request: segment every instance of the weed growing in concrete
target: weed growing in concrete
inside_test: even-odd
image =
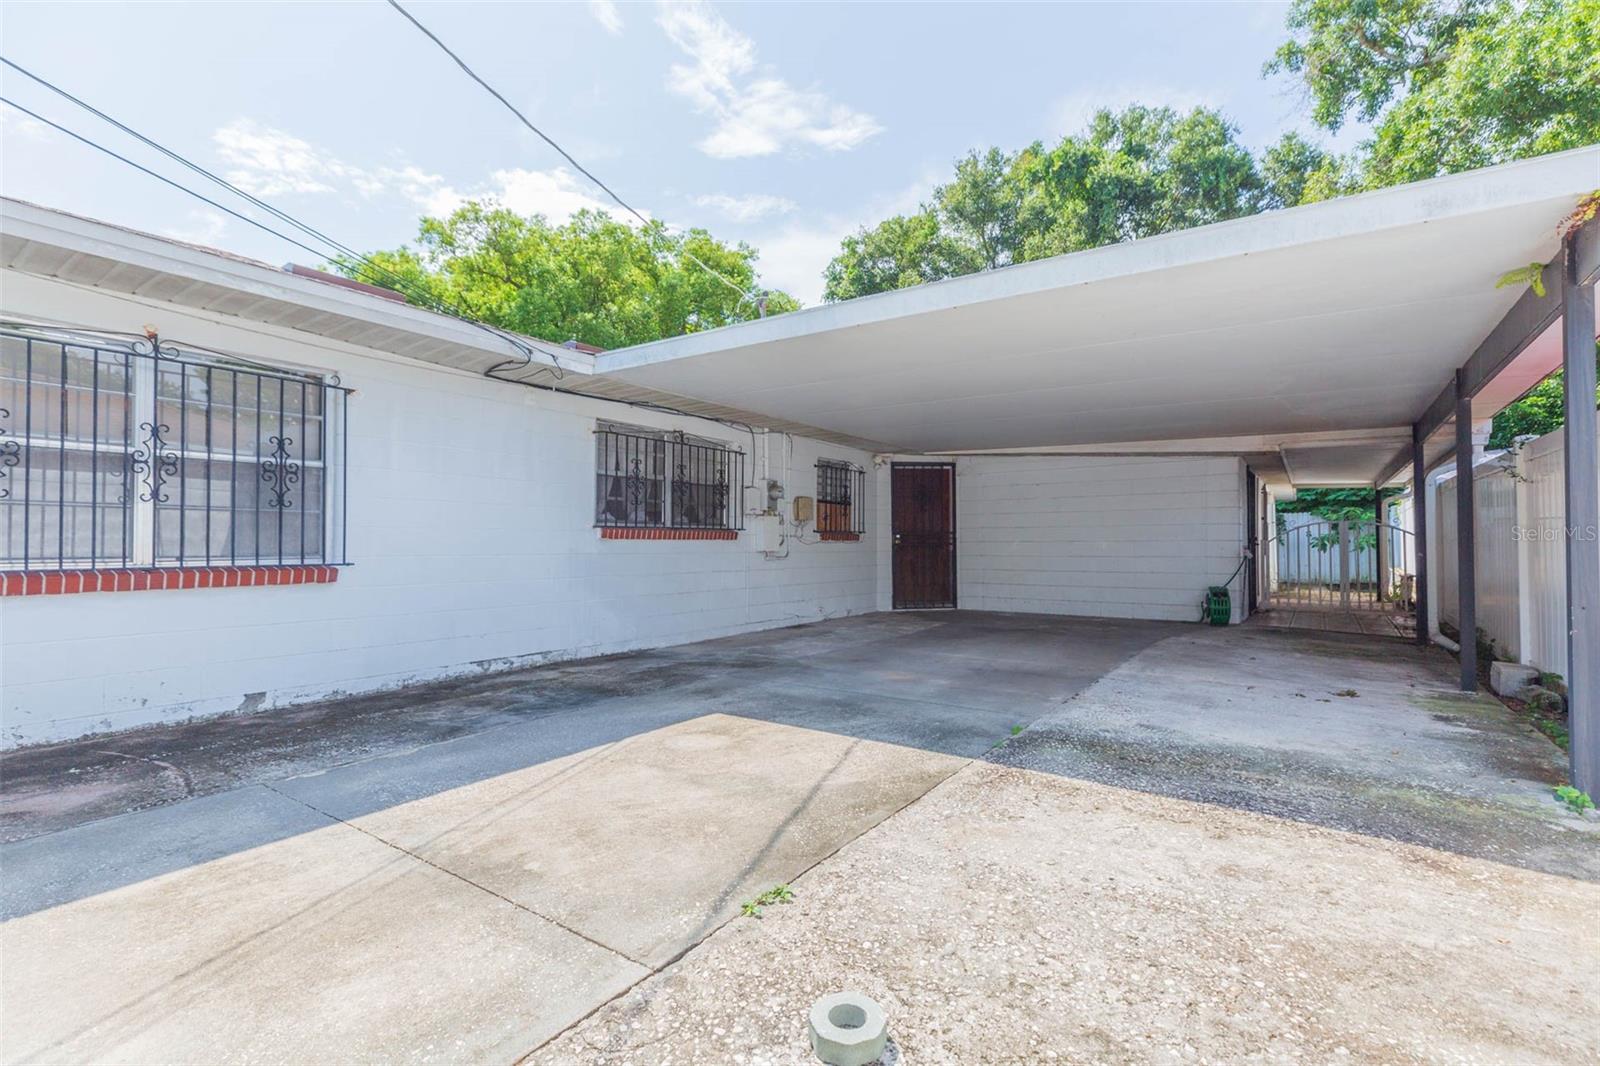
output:
[[[1541,716],[1535,716],[1532,720],[1537,729],[1552,740],[1563,751],[1569,751],[1570,737],[1567,728],[1559,721]]]
[[[1595,809],[1595,804],[1588,794],[1570,785],[1563,785],[1554,789],[1554,793],[1557,799],[1566,804],[1573,812],[1582,815],[1585,811]]]
[[[786,884],[779,884],[765,891],[752,900],[746,901],[741,905],[741,915],[748,917],[759,918],[763,916],[763,908],[770,905],[793,902],[794,894],[791,888]]]
[[[1355,698],[1359,696],[1359,691],[1352,689],[1344,689],[1334,693],[1335,696],[1346,698]]]
[[[1019,724],[1012,726],[1010,732],[1013,737],[1018,735],[1024,730],[1024,726]]]

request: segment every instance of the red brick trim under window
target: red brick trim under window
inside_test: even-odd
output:
[[[646,527],[623,527],[604,526],[599,527],[601,539],[655,540],[737,540],[738,531],[730,529],[711,529]]]
[[[822,531],[820,534],[820,539],[825,542],[856,542],[860,541],[861,537],[860,533],[836,531]]]
[[[188,567],[165,569],[115,569],[18,572],[0,572],[0,596],[48,595],[87,592],[110,592],[334,583],[338,578],[338,567],[317,565],[290,565],[255,567]]]

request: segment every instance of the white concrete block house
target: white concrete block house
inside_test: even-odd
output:
[[[1517,299],[1493,284],[1502,270],[1555,254],[1554,224],[1595,181],[1600,155],[1592,150],[1196,230],[607,353],[499,334],[309,270],[279,268],[10,200],[0,207],[0,714],[6,746],[365,692],[469,673],[680,643],[850,614],[905,608],[948,608],[1195,621],[1204,592],[1236,571],[1273,498],[1310,484],[1371,484],[1411,450],[1410,426],[1460,361]],[[1261,574],[1248,565],[1232,583],[1235,621],[1247,615]]]

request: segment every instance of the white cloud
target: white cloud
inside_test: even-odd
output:
[[[193,208],[188,211],[183,225],[170,227],[162,230],[163,235],[188,243],[209,246],[217,246],[227,230],[229,218],[221,212],[211,208]]]
[[[34,139],[40,138],[50,130],[42,123],[9,107],[0,108],[0,133],[13,134]]]
[[[1085,130],[1096,111],[1105,108],[1116,110],[1131,104],[1140,104],[1151,107],[1165,106],[1183,114],[1197,107],[1217,108],[1223,103],[1222,94],[1206,90],[1187,89],[1153,83],[1128,83],[1105,88],[1086,89],[1069,94],[1054,101],[1050,108],[1047,120],[1053,137],[1080,133]]]
[[[448,188],[441,189],[435,198],[436,203],[455,196],[455,206],[466,199],[492,198],[519,214],[541,214],[552,222],[560,223],[581,209],[606,211],[627,222],[633,218],[617,208],[590,195],[585,184],[563,167],[548,171],[517,169],[497,170],[491,174],[489,184],[463,197]]]
[[[365,194],[374,191],[364,173],[315,148],[307,142],[283,131],[265,127],[251,120],[240,119],[215,131],[212,138],[223,161],[230,169],[225,173],[228,180],[256,196],[334,192],[336,184],[353,185]]]
[[[694,202],[699,206],[715,209],[731,220],[742,222],[755,221],[771,215],[786,214],[795,210],[798,206],[794,201],[784,197],[767,194],[753,194],[737,197],[725,194],[711,194],[697,197]]]
[[[625,215],[592,195],[582,181],[565,167],[543,172],[518,168],[493,171],[486,182],[464,190],[451,185],[443,176],[409,164],[369,168],[348,163],[296,136],[246,120],[238,120],[216,131],[214,137],[229,180],[254,195],[268,197],[288,194],[357,196],[372,199],[384,196],[401,198],[414,204],[429,215],[445,216],[468,200],[493,199],[522,214],[541,214],[554,223],[562,222],[580,209],[611,210],[618,218]]]
[[[622,31],[624,24],[617,6],[612,0],[589,0],[590,12],[603,28],[613,35],[619,35]]]
[[[830,100],[823,92],[798,90],[771,72],[757,70],[755,43],[728,23],[703,0],[663,4],[657,20],[669,39],[693,61],[671,66],[667,86],[688,99],[696,109],[713,117],[717,125],[699,144],[700,150],[716,158],[736,158],[774,154],[787,148],[811,146],[834,152],[854,148],[883,129],[871,116]]]

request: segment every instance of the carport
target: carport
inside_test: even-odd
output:
[[[1600,184],[1600,148],[1588,148],[921,286],[602,354],[595,374],[704,403],[815,427],[909,456],[1237,454],[1264,486],[1281,495],[1303,487],[1375,485],[1414,479],[1471,447],[1472,423],[1491,416],[1559,366],[1566,370],[1568,439],[1594,441],[1594,285],[1600,269],[1600,224],[1574,215]],[[1575,448],[1566,469],[1567,574],[1573,781],[1587,791],[1600,791],[1600,543],[1583,533],[1600,527],[1600,486],[1592,449]],[[1434,562],[1459,568],[1463,633],[1473,633],[1472,502],[1461,492],[1463,548],[1458,559]],[[1476,688],[1475,642],[1467,638],[1460,653],[1461,687]],[[1420,594],[1418,640],[1428,640],[1426,592]],[[1426,589],[1426,551],[1417,551],[1418,589]],[[1518,284],[1499,284],[1510,271],[1523,272]]]
[[[669,646],[469,674],[442,681],[9,751],[0,780],[0,1061],[434,1060],[511,1062],[805,1061],[804,1010],[821,993],[857,987],[884,1004],[906,1061],[1236,1059],[1576,1061],[1597,1057],[1589,982],[1600,875],[1594,825],[1551,798],[1563,770],[1558,750],[1498,701],[1460,694],[1455,662],[1395,639],[1192,623],[1193,616],[1062,617],[1048,611],[923,610],[914,602]],[[1469,425],[1564,361],[1576,396],[1592,393],[1597,226],[1561,227],[1600,179],[1600,147],[1167,236],[581,359],[567,368],[568,391],[671,399],[673,407],[866,445],[878,454],[877,558],[894,556],[883,488],[897,465],[921,478],[929,504],[955,508],[953,466],[995,476],[1077,455],[1115,472],[1125,458],[1173,460],[1152,496],[1191,476],[1271,489],[1380,484],[1430,469],[1470,442]],[[1574,781],[1596,791],[1596,559],[1592,540],[1569,565]],[[1596,472],[1586,453],[1568,467],[1568,525],[1595,525]],[[1215,515],[1233,567],[1248,522],[1241,493]],[[1543,263],[1544,297],[1498,278]],[[1572,432],[1593,439],[1596,412],[1583,402],[1568,409]],[[1452,565],[1471,589],[1471,550]]]

